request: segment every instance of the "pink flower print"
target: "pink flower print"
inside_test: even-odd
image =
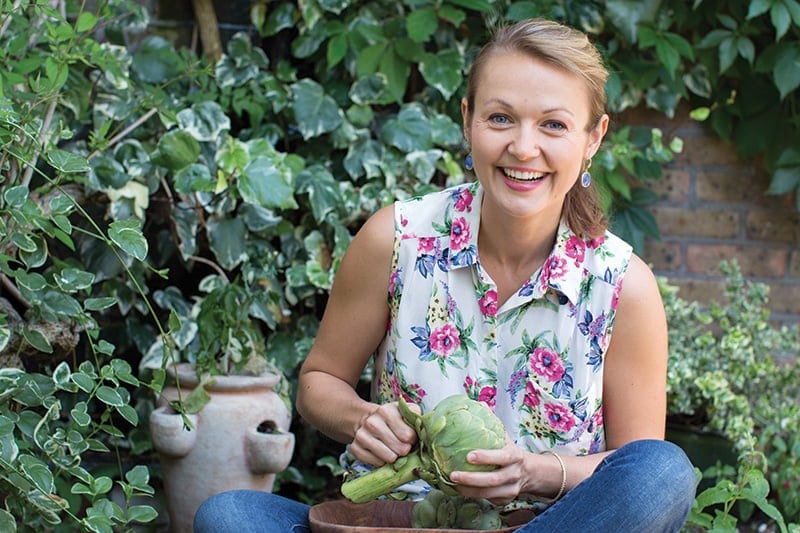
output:
[[[603,412],[602,408],[600,408],[593,415],[595,427],[599,428],[603,426],[604,421],[603,416]]]
[[[457,329],[451,324],[445,324],[438,328],[434,329],[431,333],[429,341],[431,350],[436,353],[439,357],[444,358],[448,357],[460,344],[459,334]]]
[[[478,396],[478,401],[486,403],[489,407],[494,408],[496,401],[495,402],[496,394],[496,388],[493,386],[486,386],[481,388],[480,392]]]
[[[617,283],[615,286],[613,296],[612,294],[611,308],[612,310],[616,310],[618,303],[622,287],[622,283]]]
[[[479,299],[479,305],[482,312],[484,316],[491,317],[495,317],[497,313],[497,293],[495,289],[489,289],[484,296]]]
[[[559,432],[569,432],[575,425],[575,419],[573,414],[567,408],[560,404],[554,403],[549,403],[544,405],[545,416],[553,429]]]
[[[583,261],[585,252],[585,242],[573,235],[568,240],[565,245],[565,254],[569,257],[574,259],[576,265],[580,264]]]
[[[536,407],[540,404],[540,395],[539,390],[535,388],[531,382],[526,383],[526,389],[523,401],[524,405],[531,408]]]
[[[473,199],[473,195],[471,191],[467,188],[460,191],[455,203],[455,207],[457,211],[462,212],[466,211],[471,213]]]
[[[471,238],[471,229],[469,223],[464,217],[461,217],[453,220],[451,228],[451,247],[454,251],[458,251],[464,248],[468,245]]]
[[[433,251],[435,242],[435,238],[431,237],[421,237],[418,241],[418,253],[421,254],[429,253]]]
[[[590,240],[586,242],[586,246],[591,249],[595,249],[600,247],[604,243],[605,239],[605,236],[601,235],[601,236]]]
[[[558,355],[550,350],[540,347],[536,347],[533,351],[530,358],[530,364],[531,368],[536,374],[545,378],[550,382],[557,382],[562,378],[565,372],[565,368],[561,359]]]
[[[545,287],[551,279],[557,279],[563,277],[565,273],[566,259],[553,254],[544,264],[541,278],[541,282]]]
[[[408,223],[408,219],[404,217],[401,213],[400,220],[400,222],[401,226],[405,227]]]

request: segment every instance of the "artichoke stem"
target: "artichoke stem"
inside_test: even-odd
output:
[[[341,485],[341,493],[349,500],[355,503],[364,503],[389,493],[394,489],[419,477],[418,472],[422,465],[418,452],[414,450],[409,455],[400,458],[393,463],[384,465],[358,477],[347,480]]]

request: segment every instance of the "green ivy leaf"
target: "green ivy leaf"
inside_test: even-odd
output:
[[[327,58],[328,68],[332,68],[338,64],[345,56],[348,48],[347,32],[342,32],[333,36],[328,43],[326,57]]]
[[[52,474],[45,464],[37,458],[31,455],[21,455],[19,458],[19,464],[22,471],[25,475],[36,487],[40,491],[46,495],[50,495],[54,489],[54,480]]]
[[[462,84],[463,56],[458,50],[442,50],[435,54],[426,54],[423,59],[419,64],[420,71],[426,81],[441,93],[445,100],[449,100]]]
[[[419,150],[428,150],[431,146],[431,136],[430,125],[425,115],[419,106],[411,104],[403,107],[396,117],[387,121],[381,130],[381,140],[407,153]]]
[[[379,67],[380,71],[386,75],[388,86],[388,91],[392,96],[395,102],[402,103],[406,91],[406,87],[410,72],[410,63],[398,53],[399,44],[396,43],[381,57]]]
[[[144,82],[156,84],[163,83],[179,75],[183,61],[170,42],[163,37],[151,35],[141,41],[132,60],[132,69]]]
[[[416,42],[421,43],[427,42],[434,33],[438,27],[438,21],[435,8],[431,7],[425,7],[414,10],[407,16],[406,23],[406,29],[410,38]]]
[[[97,23],[99,19],[95,14],[90,12],[84,11],[79,16],[76,23],[76,32],[81,33],[87,32],[93,29]]]
[[[78,154],[56,148],[48,150],[44,155],[49,164],[62,173],[82,173],[90,171],[91,168],[86,158]]]
[[[188,109],[181,110],[177,115],[178,124],[182,130],[187,132],[198,141],[216,141],[223,131],[230,130],[231,126],[230,119],[222,108],[217,102],[209,101],[205,101],[193,105]]]
[[[237,187],[245,202],[268,208],[276,208],[293,209],[298,207],[293,195],[294,191],[288,173],[277,167],[271,158],[263,156],[257,156],[246,166],[237,183]]]
[[[109,238],[120,248],[140,261],[144,261],[148,252],[148,244],[140,229],[140,222],[136,219],[131,218],[112,222],[109,227]]]
[[[53,353],[53,348],[48,340],[40,331],[26,327],[24,327],[22,331],[24,337],[28,343],[32,345],[37,350],[46,353]]]
[[[173,130],[160,137],[158,143],[156,151],[153,156],[154,163],[174,171],[182,169],[194,163],[198,160],[200,153],[200,146],[197,140],[188,132],[181,130]]]
[[[87,298],[83,303],[85,309],[89,311],[99,311],[110,308],[115,305],[117,301],[116,298],[110,297],[99,297],[97,298]]]
[[[778,88],[782,100],[800,86],[800,44],[796,43],[790,45],[786,45],[780,48],[773,72],[776,87]]]
[[[308,194],[309,203],[315,220],[320,223],[324,221],[329,214],[335,212],[337,208],[341,205],[343,200],[339,191],[339,185],[337,181],[329,171],[320,165],[314,165],[304,170],[298,175],[297,180],[298,192],[303,192]]]
[[[343,113],[333,98],[325,94],[324,88],[316,82],[310,79],[303,79],[291,86],[293,93],[293,112],[298,127],[304,139],[309,139],[332,131],[338,127],[344,119]]]
[[[118,391],[106,385],[102,385],[97,389],[96,394],[97,398],[107,405],[114,407],[125,405],[125,402]]]
[[[94,274],[75,268],[63,268],[59,274],[54,276],[54,279],[60,288],[66,292],[74,292],[86,289],[91,287],[95,279]]]
[[[477,11],[484,12],[490,11],[493,8],[489,0],[446,0],[447,3],[455,5],[461,7]]]
[[[157,511],[152,507],[145,505],[132,505],[127,508],[127,517],[128,521],[142,523],[148,523],[154,520],[159,516]]]
[[[81,427],[88,427],[91,422],[91,418],[88,414],[87,404],[83,401],[76,403],[74,408],[69,412],[73,420]]]
[[[217,217],[213,217],[207,221],[207,231],[210,247],[221,266],[227,270],[233,269],[248,258],[247,254],[245,250],[245,241],[246,229],[243,221],[239,218],[227,218],[221,219]]]
[[[770,10],[770,16],[771,22],[776,31],[776,35],[775,40],[778,41],[786,34],[792,22],[792,18],[786,5],[781,2],[774,2]]]
[[[0,531],[4,531],[10,533],[17,533],[16,520],[13,515],[4,509],[0,509]]]

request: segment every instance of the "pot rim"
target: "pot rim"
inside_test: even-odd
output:
[[[230,375],[221,375],[213,376],[213,380],[204,385],[208,390],[223,391],[241,390],[263,388],[272,388],[280,381],[281,376],[276,373],[267,371],[259,375],[236,374]],[[198,385],[200,381],[192,364],[190,363],[179,363],[176,365],[171,365],[167,367],[166,372],[174,381],[176,377],[180,380],[181,387],[193,388]]]

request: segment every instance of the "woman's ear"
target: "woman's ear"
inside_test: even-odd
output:
[[[465,96],[461,101],[462,124],[463,134],[467,144],[471,143],[469,131],[470,131],[470,127],[471,119],[469,112],[468,100]]]
[[[603,114],[598,121],[594,128],[589,133],[589,142],[587,146],[587,151],[584,159],[591,159],[599,149],[608,128],[610,119],[607,114]]]

